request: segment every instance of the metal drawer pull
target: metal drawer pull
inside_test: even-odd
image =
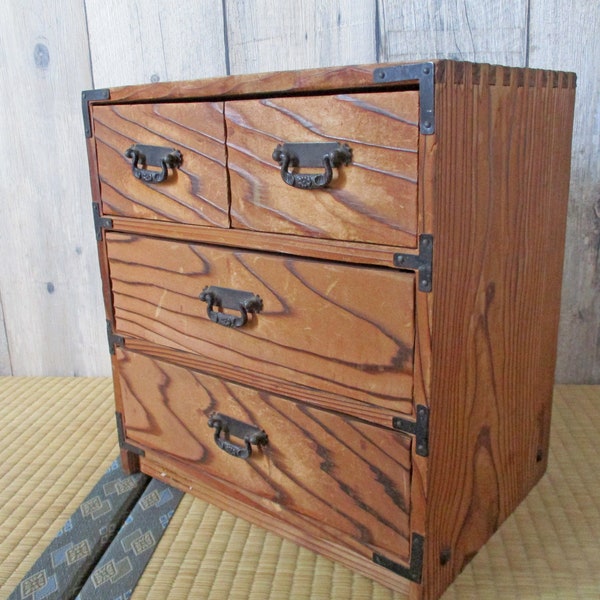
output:
[[[268,437],[264,430],[237,420],[231,417],[218,413],[214,413],[209,417],[208,426],[215,429],[214,440],[218,447],[232,456],[247,459],[252,455],[252,444],[259,446],[265,446],[268,442]],[[244,442],[244,446],[237,445],[229,441],[229,435],[242,439]]]
[[[258,314],[262,311],[263,307],[262,299],[257,295],[248,292],[214,286],[206,286],[199,296],[200,300],[207,303],[207,314],[211,321],[224,326],[238,328],[243,326],[247,323],[248,317],[248,313]],[[214,309],[214,307],[238,310],[241,314],[239,315],[227,314]]]
[[[132,172],[135,177],[147,183],[159,183],[164,182],[167,178],[169,168],[174,169],[179,167],[182,163],[182,155],[180,151],[172,148],[135,144],[125,151],[125,156],[132,160]],[[161,168],[160,171],[147,170],[147,165]]]
[[[347,144],[333,143],[290,143],[278,144],[273,153],[273,159],[281,165],[281,176],[284,182],[293,187],[304,189],[314,189],[327,187],[332,180],[333,169],[350,163],[352,158],[352,150]],[[304,174],[289,172],[288,167],[318,167],[323,166],[325,170],[323,174]]]

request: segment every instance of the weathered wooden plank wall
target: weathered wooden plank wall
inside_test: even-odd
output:
[[[1,365],[9,365],[12,374],[96,374],[108,372],[105,335],[102,331],[103,311],[96,298],[100,291],[93,227],[90,220],[89,181],[85,175],[86,148],[81,125],[81,88],[91,87],[91,78],[84,6],[81,2],[49,1],[4,2],[0,24],[0,163],[1,239],[0,290],[6,336]]]
[[[557,379],[566,382],[600,382],[600,79],[598,72],[600,65],[600,2],[585,0],[535,0],[531,6],[528,62],[533,67],[551,66],[557,69],[570,69],[578,73],[573,143],[571,189],[568,219],[563,284]]]
[[[557,379],[566,382],[600,382],[600,160],[600,86],[596,71],[600,65],[600,44],[595,33],[600,25],[600,5],[586,0],[373,0],[362,2],[299,0],[289,4],[274,0],[180,0],[175,6],[152,0],[30,0],[6,5],[0,25],[0,92],[4,101],[0,117],[0,159],[4,168],[0,183],[3,209],[0,230],[3,258],[0,269],[0,373],[26,374],[109,374],[92,225],[79,96],[80,90],[128,84],[308,67],[446,57],[503,64],[574,70],[579,76],[573,166]]]

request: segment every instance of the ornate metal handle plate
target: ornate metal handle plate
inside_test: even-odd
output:
[[[168,168],[174,169],[179,167],[182,163],[182,155],[180,151],[172,148],[136,144],[125,150],[125,156],[132,160],[132,172],[135,177],[147,183],[160,183],[165,181],[168,176]],[[148,170],[147,166],[160,167],[160,171]]]
[[[232,456],[247,459],[252,455],[252,444],[259,446],[268,444],[268,437],[264,430],[219,413],[214,413],[209,417],[208,426],[215,429],[214,440],[218,447]],[[243,440],[244,446],[237,445],[229,440],[230,435]]]
[[[323,188],[329,185],[333,176],[333,169],[350,163],[352,158],[352,150],[347,144],[333,143],[290,143],[278,144],[273,153],[273,159],[281,165],[281,176],[284,182],[290,186],[305,189]],[[321,165],[324,169],[324,173],[310,174],[303,174],[291,172],[289,167],[317,167]]]
[[[248,292],[214,286],[208,286],[204,288],[199,297],[202,301],[207,303],[207,313],[211,321],[224,326],[238,328],[244,326],[247,322],[249,313],[257,314],[261,312],[263,307],[262,299],[257,295]],[[216,308],[225,308],[239,311],[240,315],[225,313],[213,309]]]

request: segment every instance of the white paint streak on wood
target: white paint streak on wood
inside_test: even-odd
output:
[[[574,0],[568,3],[561,0],[531,0],[530,66],[574,71],[578,74],[573,143],[571,187],[563,281],[561,321],[559,332],[559,346],[557,380],[566,383],[600,383],[600,107],[600,78],[597,71],[600,64],[600,12],[598,3],[587,0]]]
[[[222,0],[180,0],[174,4],[160,0],[85,0],[94,82],[96,88],[154,82],[204,78],[226,74],[226,63]]]
[[[375,2],[346,2],[342,0],[330,0],[326,2],[315,0],[300,0],[290,3],[274,2],[270,0],[257,0],[253,2],[241,2],[234,0],[226,0],[229,54],[232,74],[273,71],[376,62],[375,21]]]
[[[2,211],[0,226],[3,259],[0,263],[0,287],[12,370],[14,375],[38,375],[109,374],[109,367],[93,225],[85,144],[81,115],[81,90],[90,87],[89,60],[83,5],[66,1],[41,1],[5,4],[2,11],[0,55],[0,95],[4,101],[0,113],[0,162],[3,166],[0,188]]]

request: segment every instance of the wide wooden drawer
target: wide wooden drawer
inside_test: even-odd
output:
[[[206,363],[202,370],[216,369],[230,378],[279,391],[277,385],[285,386],[285,394],[309,401],[318,389],[318,399],[335,408],[336,398],[351,399],[367,413],[369,409],[385,409],[392,414],[412,412],[415,289],[414,274],[383,268],[366,267],[235,249],[108,232],[106,236],[116,328],[117,333],[199,355]],[[250,316],[242,327],[226,327],[212,321],[208,314],[208,304],[199,298],[206,286],[225,288],[260,296],[263,310]]]
[[[235,488],[237,495],[246,495],[266,511],[274,512],[278,519],[296,523],[300,519],[319,528],[326,535],[364,548],[366,552],[378,552],[405,561],[409,558],[411,447],[411,439],[404,434],[362,422],[343,415],[314,408],[132,352],[117,349],[118,377],[127,441],[168,461],[174,459],[183,463],[181,467],[191,479],[201,473],[227,482]],[[233,419],[265,433],[269,441],[262,445],[251,445],[251,455],[244,459],[230,454],[217,445],[211,416],[216,413],[224,420]],[[222,430],[218,437],[245,450],[245,442],[235,435],[226,436]]]
[[[229,170],[231,186],[231,218],[233,227],[332,239],[361,241],[394,245],[415,246],[417,227],[417,184],[419,99],[416,90],[384,93],[364,93],[232,101],[225,103]],[[280,143],[337,142],[350,146],[352,157],[350,164],[334,170],[334,178],[327,187],[319,189],[299,189],[283,182],[279,165],[273,158],[273,152]],[[293,169],[290,165],[288,171],[302,173],[323,173],[323,167]]]
[[[194,103],[172,103],[94,106],[92,112],[101,193],[102,213],[108,214],[198,225],[229,227],[229,203],[227,181],[225,140],[222,103],[198,102]],[[159,183],[148,182],[133,176],[133,158],[124,155],[134,144],[175,150],[181,154],[181,166],[168,169],[166,179]],[[146,171],[160,174],[162,157],[169,152],[156,151],[158,166],[146,165]],[[147,152],[149,162],[153,153]]]

